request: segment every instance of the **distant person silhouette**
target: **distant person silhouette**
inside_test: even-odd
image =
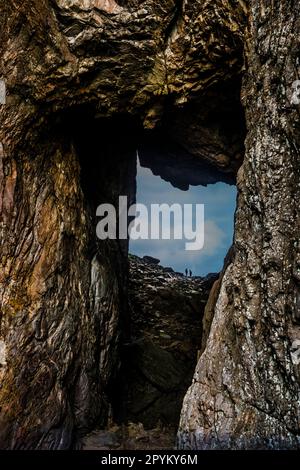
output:
[[[190,277],[192,277],[192,271],[190,269],[189,272]]]
[[[185,271],[185,275],[188,276],[188,269],[186,267]]]

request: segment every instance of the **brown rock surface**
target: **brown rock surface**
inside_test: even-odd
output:
[[[98,244],[95,233],[95,207],[102,202],[115,202],[119,194],[134,194],[134,188],[128,155],[134,156],[136,147],[130,144],[142,122],[150,128],[161,118],[166,101],[175,109],[224,77],[230,79],[240,73],[242,62],[243,9],[237,1],[232,9],[229,2],[218,1],[212,11],[210,2],[176,2],[172,0],[154,0],[122,2],[112,1],[25,0],[21,2],[2,2],[0,20],[0,79],[5,80],[7,92],[6,105],[0,105],[0,197],[1,219],[0,283],[1,329],[0,448],[68,448],[95,423],[106,422],[108,403],[107,389],[118,369],[118,345],[126,310],[124,295],[126,288],[126,247],[113,242]],[[134,116],[140,123],[131,127],[129,115]],[[220,25],[220,40],[212,31]],[[213,24],[209,19],[214,9]],[[112,116],[117,118],[112,121],[104,120]]]
[[[199,340],[202,334],[202,322],[204,309],[212,284],[218,276],[213,274],[205,278],[197,277],[187,277],[168,268],[148,263],[143,259],[130,255],[129,297],[130,309],[130,335],[123,354],[124,394],[125,418],[130,421],[143,423],[146,429],[153,428],[160,423],[167,426],[177,427],[184,395],[191,381],[197,360],[197,356],[199,348]]]
[[[238,174],[239,199],[235,228],[235,256],[224,275],[207,342],[183,408],[178,439],[180,448],[299,448],[299,366],[293,344],[299,337],[299,106],[291,102],[292,84],[299,76],[299,3],[286,0],[235,0],[197,1],[150,0],[112,1],[25,0],[0,3],[0,78],[6,81],[7,95],[6,104],[0,104],[0,320],[0,448],[69,449],[84,432],[106,422],[110,388],[119,365],[119,341],[126,315],[126,245],[112,241],[99,244],[95,234],[95,207],[102,202],[115,202],[119,194],[128,194],[134,200],[134,138],[143,125],[150,130],[157,124],[195,157],[211,161],[225,171],[236,171],[242,159],[243,128],[241,106],[236,106],[242,69],[246,73],[241,94],[246,111],[247,136],[245,161]],[[219,98],[225,86],[235,111],[232,121],[241,125],[220,135],[225,117],[218,114]],[[211,94],[211,110],[201,122],[200,117]],[[183,116],[188,120],[178,127]]]
[[[300,425],[299,418],[299,365],[294,355],[294,341],[300,337],[298,290],[299,250],[299,125],[299,107],[291,105],[292,84],[299,73],[298,55],[299,51],[300,6],[287,1],[273,2],[251,0],[250,5],[249,26],[247,36],[247,71],[242,92],[245,106],[248,131],[245,159],[238,176],[239,195],[235,226],[235,255],[224,275],[205,349],[197,366],[193,382],[184,400],[178,437],[179,448],[284,449],[299,448]]]

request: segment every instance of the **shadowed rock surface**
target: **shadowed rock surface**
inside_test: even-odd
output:
[[[219,275],[212,274],[205,278],[198,277],[188,278],[179,273],[169,272],[168,268],[149,264],[137,256],[130,255],[129,296],[130,322],[131,328],[129,341],[125,346],[123,356],[124,392],[127,396],[125,414],[127,420],[143,423],[146,428],[153,428],[160,423],[176,427],[178,423],[183,397],[191,381],[196,364],[199,347],[199,340],[202,334],[202,321],[204,309],[212,284]]]
[[[197,277],[186,277],[157,264],[157,260],[148,256],[141,258],[129,254],[130,273],[129,278],[129,299],[130,331],[128,340],[124,346],[122,354],[122,367],[121,372],[123,379],[115,391],[114,418],[121,423],[112,425],[105,429],[94,431],[82,440],[82,448],[87,449],[172,449],[175,445],[176,435],[183,398],[191,381],[197,360],[199,341],[201,337],[203,313],[211,287],[219,275],[211,274],[205,278]]]
[[[243,7],[218,0],[211,24],[211,2],[176,2],[172,0],[116,2],[112,0],[71,1],[25,0],[21,2],[2,2],[0,21],[0,78],[5,80],[7,92],[6,104],[0,106],[0,140],[1,144],[0,177],[1,244],[0,275],[1,332],[0,447],[5,448],[65,449],[74,445],[76,439],[95,425],[106,422],[110,400],[108,395],[119,366],[119,342],[126,319],[126,244],[113,241],[99,243],[96,237],[95,208],[103,202],[115,202],[119,194],[129,194],[134,199],[135,185],[130,168],[130,154],[134,156],[142,127],[151,128],[162,119],[165,107],[176,110],[222,78],[229,81],[240,74],[242,66],[242,41],[245,12]],[[211,31],[219,29],[219,40]]]

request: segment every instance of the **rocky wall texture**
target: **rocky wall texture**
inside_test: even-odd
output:
[[[126,246],[114,242],[98,244],[95,234],[95,206],[102,202],[114,202],[121,191],[132,196],[134,169],[129,162],[135,151],[131,138],[138,128],[160,126],[176,136],[176,143],[199,159],[207,159],[225,171],[237,171],[243,156],[244,125],[222,134],[224,115],[219,116],[218,98],[227,88],[230,102],[241,76],[245,71],[242,98],[246,113],[247,136],[245,161],[238,174],[239,195],[233,260],[224,274],[205,348],[183,407],[178,440],[180,448],[299,447],[299,372],[294,347],[299,337],[299,164],[299,107],[291,104],[292,84],[299,76],[299,4],[286,0],[235,0],[197,1],[31,0],[0,3],[0,80],[6,81],[7,103],[0,105],[0,300],[1,304],[0,357],[0,448],[70,448],[76,441],[76,437],[97,423],[107,421],[108,390],[118,367],[118,344],[126,309]],[[128,128],[119,120],[106,127],[103,120],[117,115],[135,118],[138,124]],[[237,107],[232,122],[240,122],[241,109]],[[210,93],[212,105],[207,111],[207,97]],[[92,125],[97,118],[99,127]]]
[[[293,82],[299,77],[299,4],[295,2],[251,0],[246,46],[246,62],[247,70],[242,92],[248,130],[245,159],[237,177],[239,194],[235,225],[234,258],[227,268],[223,278],[206,347],[199,361],[193,381],[184,401],[178,437],[179,449],[210,449],[214,448],[251,449],[300,448],[299,361],[295,352],[299,346],[300,333],[298,291],[299,265],[299,106],[292,104]]]
[[[93,166],[94,177],[81,161],[82,143],[75,137],[68,142],[66,128],[63,133],[48,130],[46,140],[39,143],[39,155],[19,156],[11,175],[2,165],[0,175],[5,184],[2,196],[0,296],[1,308],[1,385],[0,444],[2,448],[22,448],[63,449],[69,447],[96,422],[105,423],[109,405],[107,393],[111,381],[117,372],[119,363],[117,352],[122,323],[121,314],[126,315],[126,254],[116,241],[99,242],[96,238],[95,227],[96,202],[114,202],[120,191],[124,194],[129,181],[128,158],[120,162],[117,148],[108,148],[103,137],[98,164]],[[87,142],[96,148],[96,139],[84,132],[85,149],[91,151]],[[90,185],[86,189],[86,178]],[[135,166],[135,155],[133,151],[133,161]]]
[[[69,448],[85,430],[106,420],[108,407],[106,390],[118,366],[118,340],[126,306],[123,295],[126,288],[126,247],[113,242],[98,244],[95,234],[95,207],[102,202],[115,202],[118,194],[132,193],[134,187],[126,161],[134,150],[128,143],[136,131],[114,122],[107,130],[102,119],[117,115],[135,116],[141,125],[151,128],[161,119],[167,101],[175,110],[224,77],[229,80],[239,75],[242,67],[242,43],[245,9],[242,1],[201,2],[162,0],[119,2],[112,0],[25,0],[21,2],[0,2],[0,79],[5,81],[7,93],[6,103],[0,106],[0,205],[1,219],[0,284],[1,320],[0,357],[1,361],[0,416],[0,448]],[[91,125],[91,117],[100,121],[99,127]]]
[[[148,429],[154,428],[160,423],[166,426],[171,426],[176,429],[178,425],[183,398],[191,382],[196,363],[199,350],[199,339],[202,335],[202,321],[204,310],[212,284],[219,276],[215,274],[210,274],[204,278],[198,277],[188,277],[180,273],[175,273],[172,269],[149,263],[138,257],[130,255],[129,298],[129,306],[131,322],[130,333],[123,352],[124,396],[124,415],[126,420],[130,422],[141,423]]]

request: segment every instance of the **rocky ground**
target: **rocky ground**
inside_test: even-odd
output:
[[[158,423],[177,426],[183,397],[188,387],[191,383],[201,342],[203,313],[211,287],[218,275],[212,274],[205,278],[197,277],[187,277],[168,268],[155,264],[155,260],[147,257],[143,259],[130,255],[130,276],[129,295],[131,318],[131,339],[125,350],[124,360],[127,394],[126,416],[128,420],[143,423],[146,428],[154,428]]]
[[[131,321],[131,328],[129,339],[124,346],[123,358],[122,381],[114,399],[121,404],[116,421],[126,423],[118,425],[111,424],[108,429],[95,431],[85,438],[83,445],[84,449],[170,449],[174,448],[179,417],[183,398],[191,382],[201,342],[203,313],[211,287],[219,275],[211,274],[204,278],[198,277],[189,277],[157,264],[158,260],[147,257],[142,259],[129,254],[130,272],[129,297]]]
[[[82,444],[82,449],[85,450],[171,450],[175,448],[176,432],[175,428],[170,427],[166,428],[159,426],[151,430],[145,430],[141,423],[128,423],[130,424],[120,426],[116,425],[112,426],[107,430],[96,430],[86,436]]]
[[[134,341],[142,337],[150,339],[169,352],[176,352],[181,355],[194,356],[196,349],[200,347],[200,343],[202,323],[202,317],[212,284],[218,278],[218,274],[210,274],[204,278],[200,277],[187,277],[180,273],[176,273],[170,268],[157,265],[133,255],[130,255],[130,281],[129,294],[131,313],[131,336]]]

